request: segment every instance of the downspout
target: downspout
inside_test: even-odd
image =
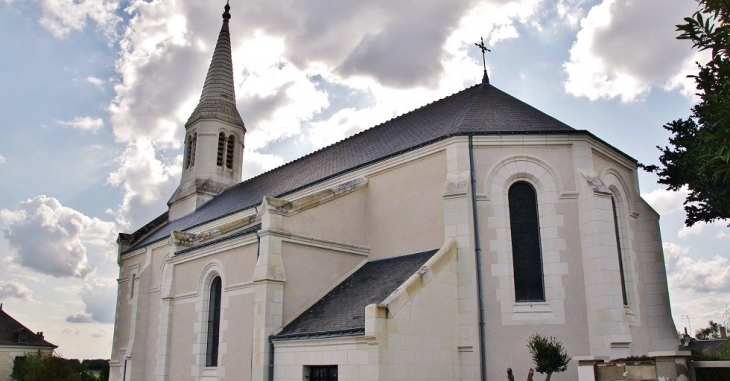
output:
[[[477,212],[476,187],[476,182],[475,167],[473,149],[473,135],[470,134],[468,142],[469,146],[470,171],[472,207],[473,211],[473,219],[475,247],[475,260],[477,287],[479,330],[480,358],[480,366],[481,380],[486,381],[486,359],[485,336],[485,320],[482,284],[481,263],[481,248],[479,230],[479,220]]]
[[[270,336],[269,338],[269,364],[268,381],[273,381],[274,379],[274,344]]]
[[[258,260],[260,253],[260,237],[258,231],[258,230],[253,231],[255,232],[257,239],[257,246],[256,259]],[[258,210],[256,206],[254,206],[256,213],[257,216],[258,214]]]

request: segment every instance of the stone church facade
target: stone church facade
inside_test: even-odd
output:
[[[111,369],[111,380],[493,380],[505,378],[508,366],[522,379],[532,364],[525,342],[534,333],[558,338],[572,358],[568,371],[553,378],[591,380],[592,362],[635,355],[648,355],[675,361],[679,342],[671,313],[657,213],[640,197],[636,161],[589,132],[570,127],[492,86],[485,72],[483,82],[241,183],[246,128],[236,108],[230,47],[228,6],[199,104],[187,122],[182,182],[168,203],[170,210],[134,233],[119,235],[119,283]]]

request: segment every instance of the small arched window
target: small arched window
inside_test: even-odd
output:
[[[217,156],[217,162],[216,160],[217,166],[223,167],[224,162],[225,139],[225,133],[221,132],[218,137]]]
[[[231,134],[228,138],[227,142],[226,153],[226,168],[231,169],[233,168],[233,163],[235,144],[235,136]]]
[[[222,285],[220,277],[215,277],[211,283],[210,290],[208,309],[207,341],[206,356],[206,367],[214,367],[218,366],[219,335],[221,311],[221,297]]]
[[[623,302],[624,305],[628,305],[627,289],[626,284],[625,273],[625,269],[622,251],[621,240],[620,227],[616,201],[614,196],[612,194],[611,198],[613,218],[617,249],[618,260],[621,286]]]
[[[197,133],[193,133],[191,142],[190,159],[189,163],[190,167],[191,167],[195,165],[196,148],[197,142]]]
[[[517,182],[510,187],[508,192],[512,248],[515,291],[515,301],[519,302],[538,301],[544,301],[545,299],[539,229],[538,210],[536,191],[528,182]]]

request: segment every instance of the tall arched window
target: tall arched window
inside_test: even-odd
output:
[[[613,214],[613,218],[615,233],[617,248],[618,261],[619,265],[621,287],[622,291],[623,304],[628,305],[627,291],[626,286],[624,263],[623,258],[621,242],[620,226],[618,217],[616,201],[614,196],[611,196],[612,210]]]
[[[512,245],[513,265],[515,289],[515,298],[516,302],[539,301],[545,301],[539,228],[538,211],[536,191],[528,182],[517,182],[510,187],[508,193],[510,217],[510,225]]]
[[[207,344],[206,355],[206,367],[214,367],[218,366],[219,332],[220,324],[221,296],[222,286],[220,277],[215,277],[211,283],[210,290],[208,310]]]
[[[217,166],[223,167],[224,162],[225,139],[225,135],[222,131],[220,134],[219,132],[217,151]]]
[[[233,168],[233,162],[235,143],[235,136],[231,134],[228,138],[227,142],[226,153],[226,168],[231,169]]]

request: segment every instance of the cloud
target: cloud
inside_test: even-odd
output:
[[[672,265],[678,260],[680,256],[686,255],[689,251],[689,247],[682,246],[678,244],[667,242],[663,243],[663,248],[665,256],[665,261],[667,264],[667,266]]]
[[[678,191],[672,191],[664,189],[656,189],[647,193],[642,193],[641,197],[648,203],[661,215],[668,214],[683,210],[683,203],[689,193],[685,186]]]
[[[2,155],[0,155],[0,164],[4,164],[6,162],[6,158]]]
[[[61,125],[95,133],[99,131],[104,125],[103,119],[99,118],[87,117],[77,117],[70,121],[57,121]]]
[[[116,26],[122,19],[114,13],[121,3],[117,0],[41,0],[41,5],[42,15],[39,22],[42,26],[53,34],[57,38],[63,38],[73,31],[81,31],[86,25],[88,19],[96,23],[98,29],[111,39],[116,37]]]
[[[706,225],[706,224],[702,222],[697,222],[699,223],[696,223],[690,227],[686,226],[684,226],[678,231],[677,236],[680,238],[686,238],[692,235],[699,235],[703,230]]]
[[[72,334],[76,336],[80,336],[80,330],[74,330],[67,328],[62,330],[62,333],[67,334]]]
[[[709,260],[699,259],[683,256],[678,259],[674,270],[669,277],[670,286],[674,288],[694,290],[694,291],[703,293],[712,292],[730,292],[730,261],[726,258],[716,255]]]
[[[691,63],[695,56],[688,43],[677,42],[675,26],[696,10],[696,3],[682,0],[667,0],[658,8],[654,2],[647,0],[604,0],[589,11],[586,17],[581,20],[581,28],[570,51],[570,59],[563,65],[568,76],[564,86],[569,94],[586,97],[592,100],[604,98],[619,98],[624,102],[630,102],[645,97],[654,86],[672,90],[678,88],[686,95],[692,87],[692,80],[684,77],[692,71]]]
[[[100,329],[100,330],[94,332],[88,335],[92,336],[90,337],[98,338],[105,337],[107,334],[108,333],[104,330]]]
[[[122,154],[117,159],[118,167],[115,171],[109,174],[108,183],[122,188],[123,194],[122,202],[115,211],[111,211],[123,229],[135,229],[150,221],[165,210],[165,198],[170,197],[179,183],[182,165],[182,157],[178,155],[168,160],[158,158],[154,147],[150,141],[141,140],[135,143],[130,143]]]
[[[77,313],[71,315],[66,318],[66,322],[75,323],[90,323],[94,322],[94,320],[89,313]]]
[[[79,294],[86,307],[85,312],[90,315],[93,320],[97,322],[110,324],[114,322],[115,312],[115,303],[117,295],[117,282],[113,279],[109,279],[95,278],[93,282],[84,284]]]
[[[101,254],[109,251],[115,228],[113,223],[103,221],[97,218],[91,218],[71,208],[63,206],[54,198],[42,195],[20,203],[15,211],[0,209],[0,224],[4,238],[9,242],[10,262],[55,277],[67,277],[84,278],[96,268],[88,260],[87,252],[89,247]]]
[[[86,81],[99,88],[103,90],[105,81],[99,78],[91,76],[86,77]]]
[[[0,280],[0,300],[11,298],[14,298],[22,300],[31,300],[32,296],[32,291],[23,284],[15,281],[4,281]]]

